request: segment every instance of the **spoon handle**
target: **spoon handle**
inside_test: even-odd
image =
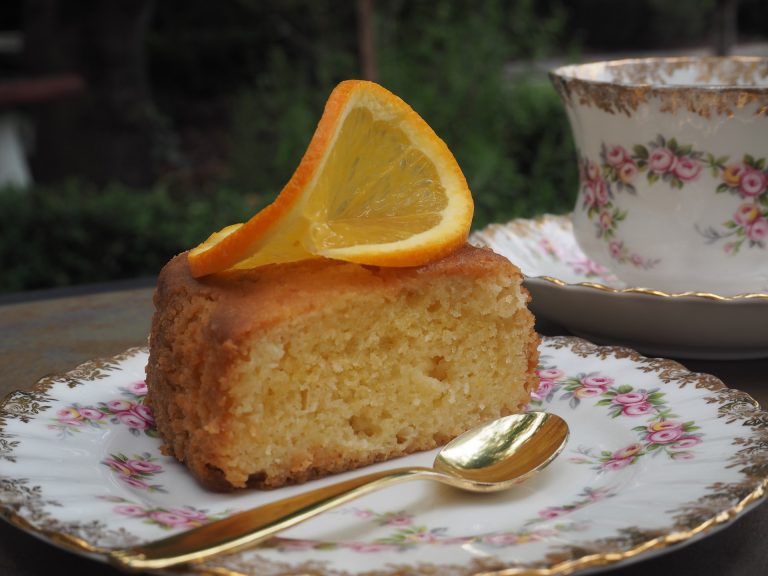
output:
[[[451,482],[445,476],[431,468],[414,467],[394,469],[365,475],[283,499],[215,521],[179,534],[132,548],[113,550],[108,553],[110,562],[122,568],[135,571],[161,569],[185,563],[202,561],[211,557],[244,549],[260,542],[278,532],[300,523],[328,510],[386,486],[414,479],[429,479]]]

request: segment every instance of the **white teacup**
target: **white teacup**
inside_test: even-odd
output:
[[[608,268],[629,285],[673,292],[694,291],[730,295],[749,293],[768,293],[768,58],[753,57],[656,58],[602,62],[560,67],[549,75],[564,102],[578,151],[580,189],[573,217],[576,239],[586,254]]]

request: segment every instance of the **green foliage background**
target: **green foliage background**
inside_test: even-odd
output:
[[[398,0],[379,5],[378,54],[380,82],[408,102],[433,128],[454,153],[470,185],[476,205],[474,228],[520,216],[570,209],[577,185],[570,130],[560,100],[543,72],[510,72],[507,65],[514,60],[530,61],[548,54],[563,31],[564,15],[556,10],[546,17],[536,16],[531,0],[512,3],[496,0],[481,3],[440,0],[421,2]],[[267,198],[274,197],[294,169],[310,137],[328,94],[339,79],[340,69],[346,77],[356,77],[357,62],[332,46],[308,55],[298,66],[281,47],[274,47],[254,84],[239,94],[233,112],[231,183],[234,188],[256,192]]]
[[[274,198],[297,166],[334,84],[359,75],[355,3],[326,0],[223,0],[216,2],[158,2],[147,50],[153,92],[165,125],[182,136],[178,142],[168,138],[164,156],[178,158],[177,165],[148,190],[133,190],[117,184],[98,190],[75,173],[70,181],[25,190],[0,189],[0,292],[154,275],[171,256],[198,243],[216,228],[245,219]],[[644,48],[698,39],[705,34],[714,0],[679,0],[673,4],[656,0],[630,2],[631,15],[617,24],[616,3],[608,0],[486,0],[392,0],[376,2],[375,28],[379,81],[414,107],[449,145],[467,177],[476,205],[474,228],[515,218],[570,211],[576,195],[577,179],[574,149],[564,109],[545,74],[544,57],[577,58],[581,42],[606,50],[626,46]],[[214,176],[200,180],[200,162],[179,143],[185,134],[198,130],[198,140],[221,148]],[[759,2],[742,0],[762,11]]]
[[[98,190],[76,180],[56,187],[40,187],[24,191],[8,188],[0,191],[0,212],[3,216],[0,249],[2,288],[5,292],[154,275],[168,258],[186,247],[193,246],[212,231],[238,220],[252,209],[244,195],[224,191],[202,198],[176,198],[163,186],[140,192],[117,185]]]

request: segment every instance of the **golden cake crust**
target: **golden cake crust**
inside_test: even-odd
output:
[[[521,272],[506,259],[488,250],[466,245],[445,258],[416,268],[379,268],[323,259],[271,265],[249,270],[232,271],[198,279],[191,277],[185,252],[172,259],[161,272],[154,300],[156,309],[150,337],[150,357],[147,368],[148,398],[167,451],[180,459],[205,486],[218,490],[247,485],[276,486],[286,482],[300,482],[319,475],[345,470],[418,450],[431,449],[462,431],[434,432],[423,438],[412,436],[401,446],[394,446],[377,451],[350,453],[332,446],[310,445],[305,451],[285,457],[284,474],[258,473],[247,474],[229,469],[228,461],[237,460],[247,433],[256,445],[264,439],[255,425],[236,426],[238,418],[250,418],[264,408],[243,397],[243,367],[254,362],[254,370],[273,361],[277,367],[293,344],[291,334],[299,335],[303,330],[301,322],[326,322],[328,318],[337,318],[340,326],[349,321],[346,310],[365,311],[359,301],[367,298],[378,306],[408,306],[409,298],[418,304],[425,290],[436,284],[483,282],[487,277],[502,278],[504,286],[523,300],[523,306],[515,312],[515,320],[526,340],[523,345],[525,381],[516,383],[525,398],[500,410],[506,414],[519,409],[534,385],[538,338],[533,329],[533,317],[524,306],[528,296],[521,285]],[[264,394],[285,393],[284,388],[298,384],[289,380],[277,384]],[[275,343],[268,339],[274,334],[283,334]],[[435,358],[451,353],[437,350]],[[258,356],[252,343],[259,342]],[[293,331],[283,335],[286,325]],[[307,418],[308,411],[295,417]],[[328,331],[336,329],[330,321]],[[348,418],[355,425],[354,415]]]
[[[176,256],[163,269],[154,300],[156,308],[161,309],[181,294],[190,299],[198,298],[215,304],[210,336],[217,342],[232,341],[236,343],[258,330],[265,330],[288,318],[309,312],[322,306],[330,299],[342,297],[346,293],[372,289],[397,291],[407,279],[418,277],[472,276],[479,277],[500,266],[517,278],[521,278],[520,270],[505,258],[486,248],[478,248],[466,244],[447,257],[420,267],[406,268],[393,268],[366,266],[320,258],[284,264],[275,264],[247,270],[236,270],[200,278],[192,278],[185,253]]]

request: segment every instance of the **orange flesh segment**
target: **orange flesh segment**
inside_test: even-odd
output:
[[[381,266],[415,266],[443,256],[465,242],[470,228],[473,208],[471,196],[461,170],[447,147],[407,104],[378,85],[363,81],[348,81],[340,84],[331,94],[317,129],[296,172],[274,202],[241,226],[224,228],[189,253],[190,268],[196,277],[233,268],[246,268],[319,256]]]

